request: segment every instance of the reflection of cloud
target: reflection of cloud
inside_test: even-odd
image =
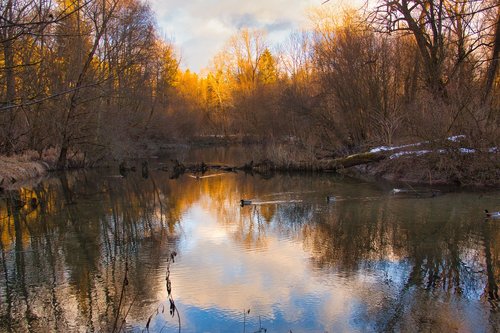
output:
[[[188,236],[180,250],[182,254],[172,271],[172,278],[176,300],[187,307],[238,314],[245,308],[250,308],[255,315],[259,314],[268,319],[278,315],[288,323],[302,323],[313,317],[326,328],[334,324],[341,331],[349,331],[349,317],[356,305],[363,302],[364,292],[358,286],[376,283],[361,277],[350,277],[349,281],[337,276],[325,276],[324,273],[316,274],[309,264],[309,257],[299,240],[283,240],[272,234],[267,234],[266,247],[248,250],[241,244],[234,241],[233,233],[237,232],[237,223],[226,225],[220,224],[212,212],[197,204],[188,210],[182,222],[184,230]],[[383,298],[383,292],[371,292],[370,298]]]
[[[220,50],[226,40],[239,29],[244,27],[266,29],[272,42],[278,40],[290,30],[298,28],[307,21],[306,9],[310,6],[316,6],[321,4],[321,0],[275,0],[233,1],[225,0],[217,1],[195,0],[186,2],[182,0],[150,0],[153,9],[156,13],[160,27],[168,35],[174,36],[182,51],[184,65],[198,71],[207,65],[216,52]]]
[[[3,264],[4,274],[0,274],[0,293],[11,300],[12,311],[0,306],[0,316],[13,325],[12,331],[26,331],[34,327],[41,331],[111,331],[127,262],[130,271],[124,309],[131,305],[125,331],[143,331],[150,315],[154,315],[152,332],[177,332],[177,318],[169,317],[165,279],[167,258],[174,249],[180,253],[171,268],[173,293],[183,321],[182,332],[242,332],[242,308],[251,308],[249,332],[254,332],[261,314],[264,327],[273,332],[299,332],[442,331],[484,332],[494,330],[499,322],[492,321],[491,304],[487,302],[488,268],[498,277],[498,266],[487,264],[486,253],[497,254],[500,234],[489,234],[487,229],[471,227],[477,219],[477,206],[470,194],[452,194],[432,201],[416,199],[396,200],[391,195],[372,201],[357,200],[381,194],[375,186],[329,176],[278,175],[271,179],[234,174],[195,180],[186,176],[172,182],[164,172],[153,174],[155,182],[136,182],[133,174],[128,180],[90,177],[88,173],[67,175],[78,193],[100,193],[87,199],[83,194],[77,205],[64,207],[64,192],[57,178],[45,183],[43,193],[47,193],[47,213],[19,216],[20,224],[0,201],[0,215],[5,221],[0,227],[6,259]],[[290,205],[262,205],[242,208],[237,204],[242,197],[267,200],[294,199],[303,198],[303,203]],[[323,195],[333,190],[339,195],[352,199],[326,206]],[[436,287],[427,288],[430,276],[439,276]],[[490,195],[481,205],[493,205],[494,197]],[[25,316],[28,304],[34,316]],[[157,196],[165,204],[160,208]],[[101,192],[104,183],[109,190]],[[166,222],[165,229],[156,227]],[[16,279],[18,271],[23,277]],[[16,287],[8,288],[13,281]]]

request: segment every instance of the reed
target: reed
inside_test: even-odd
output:
[[[23,155],[8,157],[0,156],[0,187],[8,187],[13,184],[27,179],[40,177],[45,175],[48,171],[48,165],[42,162],[28,159]]]
[[[175,258],[177,254],[174,250],[170,254],[167,260],[166,274],[166,278],[165,278],[168,297],[169,305],[169,313],[173,319],[177,314],[178,324],[178,329],[179,333],[181,332],[181,319],[179,311],[175,304],[175,301],[172,294],[172,283],[170,279],[170,268],[171,264],[175,262]],[[150,324],[153,318],[160,314],[160,307],[158,307],[154,313],[149,316],[146,325],[146,331],[149,332]],[[165,310],[165,306],[163,304],[162,307],[161,314],[163,314]],[[166,328],[166,325],[163,325],[160,331],[160,333]]]
[[[46,175],[50,171],[56,170],[58,154],[58,149],[54,148],[50,148],[41,152],[37,152],[32,150],[25,151],[21,154],[6,156],[0,156],[0,188],[8,188],[14,184],[27,180],[42,177]],[[68,157],[67,168],[81,168],[89,164],[85,160],[85,156],[81,152],[75,151],[70,151]]]
[[[125,265],[125,273],[122,285],[119,302],[117,308],[114,322],[112,332],[113,333],[121,331],[123,322],[125,321],[126,315],[125,315],[119,328],[118,327],[118,322],[120,315],[123,301],[126,293],[126,289],[129,283],[128,280],[128,262],[126,262]],[[128,314],[128,310],[127,313],[125,314]]]

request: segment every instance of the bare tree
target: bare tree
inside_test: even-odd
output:
[[[500,2],[498,1],[496,2],[497,10],[496,17],[496,21],[494,25],[493,44],[491,52],[491,61],[487,71],[487,76],[485,90],[485,97],[489,96],[492,90],[494,81],[496,76],[497,76],[500,59]]]
[[[414,37],[422,63],[427,87],[441,96],[447,96],[446,87],[464,61],[478,48],[482,45],[482,32],[476,24],[481,13],[492,8],[482,1],[474,0],[465,1],[441,0],[414,1],[410,0],[388,1],[379,1],[379,4],[371,15],[371,21],[379,31],[390,33],[395,32],[408,32]]]
[[[0,148],[2,152],[27,149],[35,149],[40,151],[53,145],[59,148],[58,167],[66,167],[69,151],[103,156],[114,143],[110,128],[122,139],[126,137],[133,143],[139,142],[142,135],[147,136],[151,130],[158,107],[166,107],[168,91],[176,73],[178,63],[170,43],[161,41],[155,29],[154,15],[148,5],[139,1],[105,0],[78,0],[53,2],[49,0],[8,0],[0,5],[0,59],[4,65],[0,70],[0,134],[2,138]],[[108,124],[112,118],[119,126],[113,127]]]

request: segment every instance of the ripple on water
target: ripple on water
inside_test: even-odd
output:
[[[482,209],[498,206],[498,196],[478,198],[468,193],[447,194],[433,199],[398,198],[374,185],[316,175],[278,175],[268,179],[237,174],[194,181],[186,177],[171,181],[166,173],[152,174],[148,181],[131,176],[115,184],[95,198],[67,207],[71,220],[65,209],[55,214],[48,210],[40,221],[37,214],[31,214],[20,224],[4,225],[2,237],[4,258],[0,276],[0,299],[11,299],[11,304],[0,306],[0,317],[20,324],[20,332],[28,324],[24,319],[28,303],[37,317],[61,315],[73,331],[106,331],[119,298],[124,274],[125,261],[129,266],[129,293],[125,305],[137,294],[136,302],[129,315],[131,332],[143,330],[148,317],[159,305],[168,305],[165,277],[170,253],[175,250],[179,255],[170,265],[173,296],[181,314],[184,332],[241,332],[246,321],[246,332],[255,332],[262,324],[269,332],[378,331],[471,331],[485,332],[498,330],[500,324],[496,318],[498,302],[487,294],[495,276],[500,222],[484,222]],[[169,317],[167,306],[165,315],[155,319],[154,331],[158,333],[167,321],[167,332],[177,331],[176,320]],[[76,192],[95,191],[91,177],[79,180],[75,177],[70,183]],[[47,189],[55,207],[64,201],[64,192],[56,184]],[[237,204],[242,197],[259,198],[261,204],[242,208]],[[158,221],[160,211],[168,226],[162,229]],[[327,194],[337,197],[336,203],[326,203]],[[102,326],[96,325],[97,318],[102,318]]]

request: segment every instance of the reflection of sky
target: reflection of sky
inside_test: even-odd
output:
[[[468,322],[458,322],[457,327],[484,327],[483,309],[474,301],[478,301],[485,281],[480,281],[475,285],[462,287],[466,302],[461,296],[447,295],[445,299],[435,302],[436,296],[419,288],[419,284],[408,283],[413,266],[412,260],[389,253],[381,259],[366,259],[359,262],[356,270],[348,272],[336,269],[319,269],[313,266],[310,250],[304,247],[301,231],[302,225],[314,226],[315,214],[331,214],[327,209],[304,209],[304,205],[280,205],[269,224],[264,223],[264,242],[250,246],[235,235],[251,231],[249,226],[257,219],[251,207],[237,208],[233,197],[216,203],[208,196],[202,196],[198,202],[190,206],[182,215],[182,234],[178,259],[172,267],[173,294],[181,313],[183,332],[234,332],[243,330],[243,309],[251,309],[246,319],[247,332],[255,332],[261,325],[269,331],[346,332],[363,332],[395,328],[405,330],[405,326],[397,326],[400,322],[421,325],[412,316],[425,318],[436,316],[437,323],[445,327],[451,327],[446,318],[466,314]],[[176,328],[176,319],[168,319],[169,327]],[[469,264],[475,255],[462,255]],[[216,207],[225,206],[225,217]],[[165,321],[156,319],[156,325],[164,325]],[[474,277],[462,281],[476,281]]]
[[[208,332],[217,331],[231,332],[235,328],[242,328],[243,322],[242,315],[243,309],[250,309],[249,324],[253,332],[258,326],[258,317],[261,316],[263,328],[285,331],[292,329],[323,332],[325,330],[343,331],[364,330],[364,322],[356,319],[366,317],[367,306],[360,288],[373,283],[362,276],[352,278],[348,281],[332,274],[327,276],[320,274],[311,269],[308,254],[304,251],[300,240],[280,239],[279,235],[268,232],[265,249],[246,250],[233,239],[235,225],[220,225],[211,212],[195,204],[183,216],[183,231],[185,236],[179,248],[180,255],[172,270],[172,280],[175,299],[181,311],[184,324],[183,331],[194,332],[204,331]]]
[[[65,213],[60,222],[47,214],[55,226],[51,234],[43,234],[40,221],[32,221],[29,237],[12,238],[16,235],[15,224],[4,224],[5,254],[0,276],[0,311],[7,316],[4,300],[11,299],[19,332],[26,326],[24,304],[32,306],[39,318],[57,318],[60,331],[92,330],[91,326],[106,332],[105,325],[114,319],[112,307],[119,293],[124,270],[124,255],[129,254],[129,289],[125,307],[137,296],[127,319],[127,329],[141,331],[158,304],[167,305],[165,312],[152,317],[151,331],[170,332],[177,331],[177,318],[169,318],[165,282],[166,259],[174,248],[179,254],[171,267],[173,294],[181,314],[184,332],[241,332],[243,327],[243,309],[250,309],[246,332],[255,332],[259,326],[259,316],[269,332],[292,332],[441,331],[485,332],[500,327],[498,316],[487,301],[488,272],[497,277],[498,229],[496,223],[478,224],[474,217],[479,207],[494,205],[495,198],[478,199],[472,194],[450,194],[431,200],[383,198],[384,194],[369,185],[344,182],[328,183],[328,178],[278,176],[269,180],[232,174],[227,176],[196,180],[156,182],[167,198],[165,206],[178,223],[158,234],[159,221],[149,221],[146,215],[157,211],[151,206],[137,210],[138,199],[126,200],[124,208],[118,205],[112,219],[106,204],[101,207],[79,203],[70,208],[79,219],[69,223]],[[270,200],[304,199],[301,203],[239,207],[238,200],[242,197]],[[129,227],[146,231],[122,243],[109,241],[129,234],[122,231]],[[346,199],[332,205],[325,202],[323,193],[332,193]],[[430,275],[438,278],[433,286],[428,285]],[[378,196],[379,200],[361,201],[363,197],[372,198]],[[488,252],[493,265],[485,263]],[[156,197],[156,192],[139,192]]]

